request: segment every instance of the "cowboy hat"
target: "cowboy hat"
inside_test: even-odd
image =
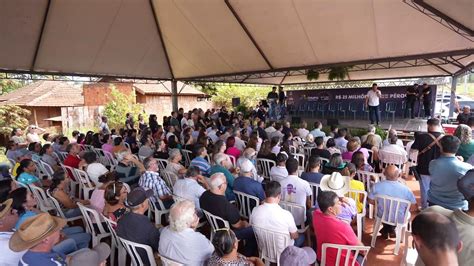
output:
[[[323,191],[332,191],[336,193],[339,197],[344,197],[344,195],[348,192],[349,188],[349,177],[342,176],[339,172],[334,172],[330,175],[324,175],[321,180],[320,185],[320,189]]]
[[[13,203],[13,199],[8,199],[2,203],[0,203],[0,219],[4,217],[8,212],[9,211],[10,211],[12,203]]]
[[[18,252],[29,249],[35,246],[41,242],[41,241],[55,232],[62,229],[66,224],[66,220],[58,217],[52,216],[48,213],[42,213],[37,215],[26,220],[12,236],[9,242],[9,246],[12,251]]]

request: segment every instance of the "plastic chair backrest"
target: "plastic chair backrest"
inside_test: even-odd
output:
[[[371,247],[365,246],[355,246],[341,245],[325,243],[322,246],[321,262],[320,266],[326,266],[326,254],[329,249],[337,249],[336,261],[334,265],[342,265],[347,266],[351,265],[352,266],[356,265],[356,259],[359,255],[363,255],[363,263],[367,259],[367,255]],[[353,254],[353,261],[350,261],[351,256],[347,256],[347,254]],[[345,257],[343,264],[341,260],[343,254]]]
[[[347,193],[346,194],[347,197],[352,198],[355,202],[359,201],[361,202],[363,207],[362,210],[363,211],[359,214],[362,214],[364,217],[366,213],[367,195],[368,195],[366,191],[357,190],[349,189]],[[361,196],[362,194],[362,200],[360,200]]]
[[[145,265],[145,264],[140,255],[138,251],[140,249],[141,249],[145,250],[147,255],[149,264],[148,265],[152,266],[156,266],[156,264],[152,248],[150,246],[142,244],[139,244],[119,237],[120,240],[123,244],[127,252],[130,256],[132,260],[132,265],[138,266],[139,265]]]
[[[282,208],[288,211],[292,214],[298,229],[304,229],[305,227],[306,211],[306,207],[296,203],[280,200],[279,204]]]
[[[294,156],[297,161],[298,159],[298,166],[303,169],[305,168],[306,164],[305,155],[303,154],[296,153],[292,155]],[[309,158],[309,157],[310,156],[306,157]]]
[[[49,179],[52,179],[52,177],[54,173],[54,171],[51,166],[47,163],[41,160],[39,160],[39,165],[43,173],[47,175]]]
[[[162,265],[163,266],[183,266],[185,265],[178,262],[168,258],[161,255],[159,255]]]
[[[173,189],[174,185],[178,179],[178,177],[175,173],[165,170],[163,170],[160,172],[162,177],[167,184],[168,186],[171,190]]]
[[[168,162],[166,159],[156,158],[160,170],[165,170],[167,166]]]
[[[97,235],[94,225],[95,224],[98,230],[98,234],[110,234],[105,229],[102,224],[102,222],[99,213],[94,209],[87,207],[82,204],[78,202],[77,204],[86,222],[86,231],[92,235]]]
[[[261,258],[265,260],[265,262],[271,262],[279,264],[281,254],[286,247],[290,246],[291,241],[289,233],[284,233],[270,230],[252,225],[256,238]]]
[[[85,171],[79,169],[75,169],[74,167],[74,177],[77,179],[75,180],[81,184],[81,185],[86,187],[87,188],[94,188],[94,186],[90,179],[88,175]]]
[[[218,216],[214,215],[203,209],[202,210],[211,226],[212,230],[212,236],[218,229],[225,228],[230,229],[230,225],[229,222]]]
[[[312,206],[316,206],[317,204],[317,200],[319,189],[319,184],[315,183],[309,182],[310,187],[312,191],[312,193],[310,197]]]
[[[249,219],[250,215],[251,214],[254,207],[258,206],[260,201],[258,197],[253,196],[239,191],[234,190],[234,194],[238,197],[236,197],[239,208],[240,215],[244,218]]]
[[[235,156],[231,155],[226,155],[230,158],[229,159],[233,166],[234,168],[236,165],[236,160]]]
[[[408,220],[410,211],[409,211],[411,203],[406,200],[388,196],[382,195],[375,195],[375,208],[377,217],[382,218],[382,223],[395,226],[399,224],[405,224]],[[382,217],[379,217],[379,209],[382,213]]]
[[[47,211],[51,210],[55,209],[54,205],[48,197],[43,189],[32,184],[30,184],[29,187],[37,201],[39,206],[39,209],[44,212],[49,212]]]
[[[359,176],[359,181],[363,182],[366,189],[368,193],[370,193],[374,184],[382,180],[383,178],[381,175],[381,174],[365,171],[358,170],[357,172],[358,178]]]
[[[64,213],[57,199],[54,198],[51,194],[49,190],[47,190],[46,193],[49,199],[52,203],[60,217],[64,219],[68,219],[67,218]]]
[[[186,168],[189,167],[191,161],[192,153],[193,155],[192,151],[184,149],[181,150],[181,151],[185,160],[185,165],[184,165]]]
[[[275,161],[267,159],[259,158],[257,158],[256,161],[257,161],[257,165],[259,165],[262,171],[262,175],[266,178],[270,178],[270,172],[272,167],[276,165]]]

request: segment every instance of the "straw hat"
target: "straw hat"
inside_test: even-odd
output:
[[[7,200],[0,204],[0,219],[4,217],[8,212],[9,211],[10,211],[13,200],[14,199],[7,199]]]
[[[330,175],[324,175],[321,180],[320,185],[320,189],[323,191],[332,191],[336,193],[339,197],[344,197],[344,195],[348,192],[349,188],[349,177],[345,177],[343,176],[338,172],[334,172]]]
[[[23,251],[35,246],[41,242],[41,241],[55,232],[62,229],[66,225],[66,221],[63,219],[58,217],[52,216],[48,213],[42,213],[37,215],[26,220],[12,236],[10,240],[9,245],[10,249],[16,252]]]

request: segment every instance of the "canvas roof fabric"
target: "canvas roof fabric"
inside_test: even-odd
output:
[[[137,92],[141,94],[152,95],[164,95],[168,96],[171,95],[171,81],[164,81],[157,84],[144,84],[138,83],[133,85]],[[177,82],[177,88],[179,96],[205,96],[205,93],[198,90],[192,86],[181,82]]]
[[[453,75],[471,66],[474,60],[474,0],[220,0],[103,0],[65,1],[43,0],[0,0],[0,72],[64,74],[132,78],[196,81],[210,81],[281,84],[291,84],[307,82],[305,70],[314,69],[321,73],[318,81],[328,81],[329,66],[350,66],[349,79],[354,80]]]

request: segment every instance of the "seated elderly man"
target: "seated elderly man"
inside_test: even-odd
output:
[[[397,135],[393,134],[389,136],[389,142],[388,144],[383,146],[379,151],[379,159],[383,161],[386,157],[387,159],[388,154],[395,154],[400,155],[401,158],[405,158],[404,162],[408,161],[407,160],[407,153],[403,146],[401,146],[398,144],[398,139]]]
[[[190,162],[190,166],[194,166],[198,167],[200,171],[204,176],[209,177],[210,175],[210,169],[211,167],[209,163],[206,158],[208,154],[207,153],[207,148],[204,146],[196,146],[194,150],[195,156],[195,158]]]
[[[216,173],[221,173],[225,176],[227,185],[227,189],[226,189],[225,193],[226,199],[230,201],[235,200],[235,196],[233,192],[234,181],[234,177],[230,171],[229,170],[232,166],[232,164],[229,158],[226,154],[222,153],[218,153],[213,156],[213,159],[215,164],[211,167],[210,171],[210,175],[212,175]]]
[[[398,134],[396,130],[392,129],[389,131],[388,138],[383,141],[383,146],[388,145],[390,144],[389,140],[393,137],[391,136],[397,136],[398,138]],[[396,143],[398,145],[402,148],[404,148],[404,146],[402,140],[401,140],[397,138]]]
[[[195,166],[190,166],[186,173],[185,178],[177,180],[173,187],[174,195],[194,202],[197,211],[199,216],[202,217],[202,212],[200,206],[199,200],[201,196],[209,187],[206,179],[200,173],[199,169]]]
[[[161,200],[165,208],[169,209],[174,202],[172,198],[172,192],[158,173],[159,168],[158,163],[156,159],[152,157],[146,157],[143,162],[146,170],[141,176],[139,180],[138,185],[146,190],[151,189],[154,194],[152,198],[157,204],[159,199]],[[161,209],[161,207],[158,203],[157,208]]]
[[[204,265],[205,261],[210,258],[210,257],[214,251],[214,247],[210,241],[202,234],[195,231],[196,228],[199,222],[199,219],[195,211],[195,206],[192,201],[184,200],[173,205],[170,211],[169,220],[170,225],[163,229],[160,236],[159,249],[159,254],[165,257],[186,265]]]
[[[183,165],[179,164],[182,159],[182,155],[180,150],[178,149],[170,149],[169,154],[168,163],[165,169],[165,170],[173,173],[177,175],[178,176],[183,176],[186,172],[186,170]]]
[[[129,150],[123,150],[116,153],[118,164],[115,169],[117,178],[122,182],[129,184],[129,185],[137,183],[141,174],[141,173],[145,172],[145,168],[142,163],[138,160],[131,154]]]
[[[387,196],[402,199],[411,202],[411,206],[405,206],[401,205],[397,216],[398,221],[402,222],[404,211],[405,213],[406,208],[416,209],[416,200],[414,195],[410,188],[405,185],[398,180],[401,171],[394,165],[390,165],[385,168],[384,174],[387,180],[376,182],[368,196],[368,200],[370,204],[375,204],[375,196]],[[395,237],[395,227],[387,224],[383,224],[383,228],[381,230],[382,237],[386,239],[390,236],[391,237]],[[381,202],[377,211],[377,216],[380,217],[382,216],[382,208],[383,204]]]
[[[259,198],[260,201],[263,201],[265,198],[264,191],[261,183],[252,179],[253,164],[247,159],[240,164],[240,173],[239,177],[235,179],[234,184],[234,191],[242,192]]]
[[[250,147],[244,150],[242,154],[238,159],[236,165],[240,168],[242,162],[243,162],[247,160],[251,161],[253,166],[251,178],[261,183],[263,181],[263,177],[262,177],[258,175],[256,167],[255,168],[257,154],[256,150]]]
[[[235,205],[231,204],[225,196],[226,189],[228,184],[223,173],[216,173],[211,176],[210,185],[210,189],[202,194],[199,201],[202,209],[227,221],[228,221],[236,235],[239,240],[246,240],[246,245],[242,253],[246,256],[253,256],[257,250],[257,246],[253,230],[249,225],[247,221],[241,219],[239,210]]]
[[[361,138],[361,142],[364,143],[366,142],[367,138],[369,135],[373,135],[374,136],[376,145],[374,145],[378,148],[381,147],[382,143],[382,137],[381,139],[380,135],[376,134],[376,127],[373,125],[369,125],[368,129],[368,133],[362,136]]]

